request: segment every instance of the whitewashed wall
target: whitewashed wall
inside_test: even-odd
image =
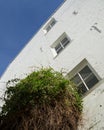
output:
[[[4,89],[5,91],[5,85],[8,80],[15,78],[22,78],[24,77],[38,67],[45,67],[50,66],[59,71],[63,68],[68,72],[69,72],[85,58],[87,59],[87,60],[97,73],[102,80],[100,82],[101,85],[97,84],[98,88],[97,86],[92,93],[91,91],[84,99],[84,113],[86,116],[86,126],[80,129],[85,130],[98,130],[103,130],[104,128],[104,118],[98,117],[98,113],[102,114],[102,117],[104,117],[104,109],[102,109],[104,106],[104,95],[103,93],[99,93],[100,89],[104,92],[103,88],[104,84],[103,85],[104,73],[104,1],[102,0],[66,0],[64,3],[51,17],[42,27],[38,32],[28,43],[24,48],[9,66],[3,75],[0,81],[0,94],[2,97],[3,91]],[[71,41],[71,43],[58,55],[54,59],[54,57],[51,50],[51,46],[61,35],[61,34],[65,32],[70,37]],[[56,23],[50,31],[46,34],[44,33],[43,29],[52,17],[56,18]],[[91,127],[91,120],[93,125],[93,122],[94,118],[101,118],[102,122],[103,123],[99,123],[98,127],[96,128]],[[100,32],[94,28],[95,25],[100,31]],[[97,108],[101,104],[103,107]],[[75,15],[74,12],[78,12]],[[93,95],[95,91],[96,95]]]

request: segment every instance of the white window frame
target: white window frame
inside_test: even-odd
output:
[[[70,44],[71,40],[70,39],[65,32],[51,45],[51,50],[52,52],[54,57],[55,57],[62,51],[63,51],[64,48],[69,44]],[[66,39],[66,41],[64,43],[63,40],[64,40]],[[59,48],[56,47],[60,46],[59,47]]]
[[[85,94],[97,84],[101,79],[98,75],[96,71],[95,73],[95,71],[91,66],[86,59],[85,59],[81,61],[72,71],[68,73],[66,77],[71,80],[72,79],[77,75],[79,76],[81,82],[79,83],[82,84],[83,84],[86,90],[87,91],[82,94]],[[85,81],[85,80],[90,79],[89,78],[92,74],[94,77],[95,79],[96,77],[96,84],[95,82],[94,86],[92,86],[89,88]],[[88,76],[87,75],[85,79],[81,76],[80,71],[81,73],[81,69],[82,70],[87,66],[91,72]]]

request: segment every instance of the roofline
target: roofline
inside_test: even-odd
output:
[[[60,9],[67,0],[64,0],[54,11],[43,23],[39,28],[31,37],[24,46],[13,59],[6,68],[2,74],[0,79],[0,81],[7,70],[9,67],[11,63],[12,65],[12,63],[18,56],[22,51],[29,43],[33,38],[40,30],[51,17]]]

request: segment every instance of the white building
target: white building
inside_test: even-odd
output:
[[[38,67],[48,67],[50,66],[56,70],[61,71],[59,70],[64,69],[67,73],[67,77],[74,81],[78,86],[84,95],[83,101],[84,101],[83,121],[81,126],[80,126],[79,130],[104,130],[104,0],[66,0],[62,5],[49,19],[41,28],[29,42],[20,53],[9,66],[2,77],[0,81],[0,95],[2,95],[5,89],[6,83],[8,80],[16,78],[22,78],[26,76],[26,74],[30,73]]]

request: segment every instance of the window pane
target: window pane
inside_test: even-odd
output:
[[[71,80],[72,81],[75,83],[78,88],[78,92],[82,94],[84,94],[87,90],[85,86],[81,80],[78,74],[74,76]]]
[[[64,47],[69,43],[69,41],[67,37],[65,37],[61,42]]]
[[[55,21],[54,19],[50,24],[52,26],[54,26],[56,22]]]
[[[58,53],[63,49],[60,43],[55,47],[56,52]]]
[[[74,76],[71,80],[72,81],[77,85],[81,82],[82,82],[79,76],[78,75],[78,74]]]
[[[90,77],[88,76],[92,73],[88,66],[86,66],[79,72],[83,79],[84,80],[88,77]]]
[[[92,72],[92,76],[91,74],[89,78],[85,80],[85,82],[89,89],[93,87],[97,82],[98,84],[98,80]]]
[[[46,29],[47,33],[51,28],[49,25]]]
[[[88,91],[83,83],[81,83],[78,87],[78,92],[82,94],[86,93]]]
[[[81,75],[84,81],[89,89],[93,87],[98,81],[97,77],[95,76],[88,66],[85,67],[79,72]]]

